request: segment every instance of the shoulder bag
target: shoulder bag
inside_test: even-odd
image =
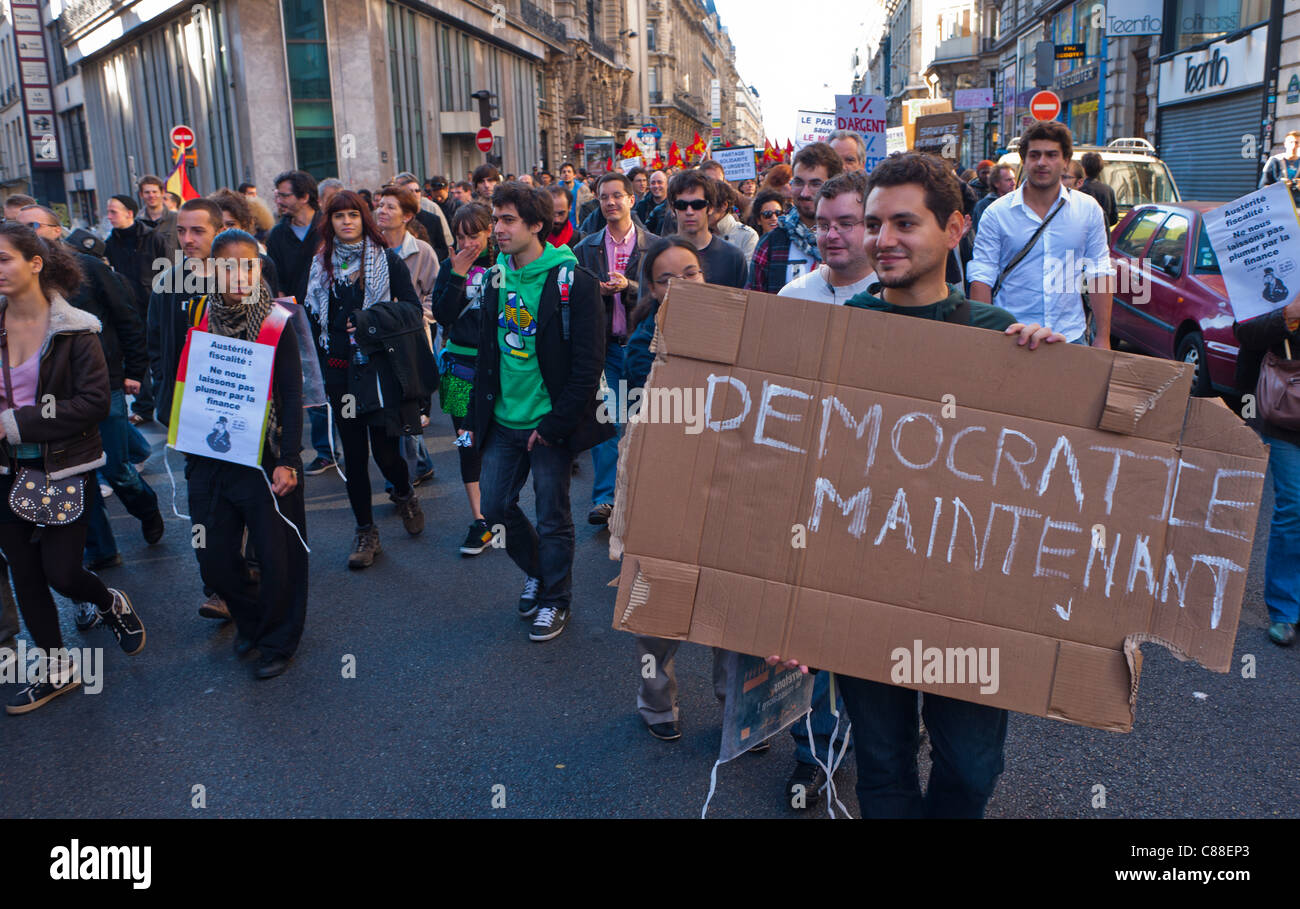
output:
[[[85,505],[85,475],[51,481],[47,471],[28,467],[17,468],[11,449],[11,471],[16,472],[9,494],[9,507],[15,515],[24,520],[42,526],[60,526],[70,524],[82,516]],[[0,310],[0,354],[3,358],[3,378],[6,400],[10,408],[14,408],[10,357],[5,320],[6,310]]]

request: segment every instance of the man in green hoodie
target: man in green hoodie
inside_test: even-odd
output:
[[[920,708],[933,746],[933,767],[924,798],[921,794],[916,761],[919,739],[917,691],[859,678],[836,677],[851,724],[858,767],[857,791],[862,817],[981,817],[1003,767],[1003,749],[1007,728],[1007,710],[926,693]],[[888,156],[869,176],[865,204],[865,247],[880,281],[846,302],[849,306],[1003,331],[1029,350],[1067,342],[1065,337],[1041,326],[1019,324],[1007,310],[966,299],[959,288],[945,283],[946,261],[963,235],[962,193],[955,174],[939,159],[914,152]],[[801,668],[794,660],[784,662],[788,668]]]
[[[569,623],[575,537],[569,493],[573,457],[614,435],[614,425],[596,421],[597,389],[605,361],[606,323],[596,275],[579,267],[571,249],[546,243],[554,212],[548,192],[511,181],[496,188],[492,197],[493,231],[500,254],[489,274],[476,363],[476,377],[460,444],[480,445],[482,510],[489,526],[503,525],[507,553],[527,576],[517,609],[520,618],[533,620],[529,639],[541,642],[557,637]],[[538,521],[535,528],[519,507],[517,496],[532,471]]]

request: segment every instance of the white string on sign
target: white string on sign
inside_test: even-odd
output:
[[[333,426],[333,421],[332,417],[333,411],[332,405],[328,401],[325,406],[327,411],[327,430],[329,443],[332,452],[334,443]],[[338,457],[336,455],[333,459],[336,470],[341,479],[346,483],[347,479],[340,466]]]
[[[262,476],[271,494],[272,501],[277,514],[293,529],[305,551],[310,554],[311,550],[306,543],[298,527],[280,511],[278,504],[278,498],[275,493],[271,484],[264,471],[258,468],[258,471]]]
[[[189,515],[180,513],[176,506],[177,492],[177,488],[172,470],[167,457],[167,449],[173,446],[169,444],[165,444],[161,452],[165,467],[171,484],[172,494],[172,506],[174,514],[178,517],[187,520],[191,520]]]

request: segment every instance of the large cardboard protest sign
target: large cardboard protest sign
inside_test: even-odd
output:
[[[1245,321],[1287,305],[1300,294],[1300,217],[1288,187],[1280,181],[1203,214],[1207,233],[1212,244],[1236,319]]]
[[[698,642],[760,656],[778,654],[837,672],[1101,728],[1127,731],[1134,721],[1142,642],[1156,642],[1217,672],[1229,670],[1266,463],[1264,445],[1219,401],[1189,397],[1192,371],[1182,363],[1059,344],[1029,352],[999,332],[677,281],[660,311],[655,363],[639,415],[626,432],[611,533],[611,555],[623,557],[614,625],[617,629]]]

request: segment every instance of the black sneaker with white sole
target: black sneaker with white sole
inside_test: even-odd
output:
[[[541,606],[538,610],[531,627],[529,639],[535,642],[542,642],[555,638],[565,630],[569,621],[570,610],[553,606]]]
[[[527,619],[533,617],[538,610],[537,598],[540,588],[541,581],[539,578],[527,577],[521,593],[518,606],[518,614],[521,619]]]
[[[81,681],[78,668],[75,664],[67,663],[52,671],[44,681],[33,682],[20,689],[6,704],[6,712],[11,715],[23,714],[37,709],[56,697],[80,687]]]
[[[99,610],[99,618],[113,633],[123,651],[128,655],[138,654],[144,648],[146,636],[143,625],[126,594],[119,590],[110,588],[114,602],[109,610]]]
[[[470,525],[466,538],[459,548],[460,554],[464,556],[474,556],[483,552],[491,543],[493,535],[485,520],[477,520]]]

